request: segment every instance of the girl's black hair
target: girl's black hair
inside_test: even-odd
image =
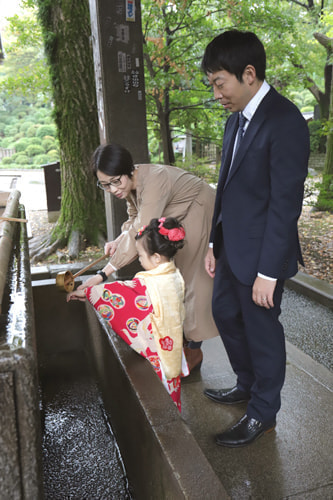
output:
[[[140,230],[135,237],[136,241],[142,239],[142,243],[144,248],[149,255],[153,255],[155,252],[170,259],[173,258],[177,251],[184,247],[184,239],[185,233],[182,226],[177,219],[170,217],[166,218],[160,219],[155,218],[150,221],[149,225]],[[180,234],[182,239],[175,241],[170,240],[167,234],[163,235],[158,231],[162,231],[176,229],[181,230]]]
[[[115,176],[126,175],[131,178],[135,167],[130,152],[122,146],[118,144],[110,144],[106,145],[101,145],[93,152],[91,163],[94,175],[97,176],[97,172],[98,170],[109,176]]]

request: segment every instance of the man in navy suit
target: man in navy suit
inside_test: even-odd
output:
[[[302,207],[303,193],[309,154],[309,137],[307,124],[296,106],[277,92],[265,79],[266,58],[264,46],[254,33],[230,30],[216,37],[206,48],[202,63],[202,67],[214,91],[214,96],[224,108],[232,112],[226,123],[223,142],[221,167],[211,232],[210,244],[205,261],[205,267],[209,275],[214,278],[213,314],[232,367],[237,377],[236,386],[230,389],[205,389],[204,394],[217,403],[232,404],[247,402],[246,414],[232,427],[216,436],[217,445],[233,447],[245,446],[275,427],[277,413],[281,405],[280,393],[284,382],[286,359],[284,331],[279,319],[284,280],[297,273],[297,260],[303,264],[298,236],[297,223]]]

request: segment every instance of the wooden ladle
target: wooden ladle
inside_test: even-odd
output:
[[[81,275],[95,265],[110,256],[106,254],[96,260],[85,267],[74,275],[69,271],[64,271],[57,274],[56,279],[56,284],[58,288],[67,292],[73,291],[74,287],[74,282],[75,278]]]

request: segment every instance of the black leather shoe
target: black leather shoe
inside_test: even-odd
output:
[[[257,439],[262,435],[271,431],[275,428],[276,423],[275,421],[265,424],[253,418],[250,418],[245,414],[234,426],[222,433],[216,436],[216,443],[219,445],[229,447],[241,447],[250,444]]]
[[[205,389],[203,394],[215,402],[223,404],[235,404],[245,402],[249,400],[250,398],[249,394],[243,391],[239,390],[236,385],[236,387],[229,389],[223,389],[219,390],[211,389]]]

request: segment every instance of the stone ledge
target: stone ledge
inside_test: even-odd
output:
[[[161,498],[177,500],[186,499],[225,499],[229,498],[221,481],[217,476],[179,412],[147,361],[136,354],[111,330],[105,321],[98,317],[92,307],[86,303],[87,312],[93,352],[106,410],[111,417],[112,426],[123,458],[130,483],[134,489],[134,493],[137,498]],[[149,480],[147,480],[147,467],[149,467]]]
[[[333,310],[333,285],[323,280],[314,277],[303,272],[298,272],[295,276],[286,281],[286,286],[291,289],[306,296],[319,303]],[[87,265],[88,263],[81,262],[81,263],[66,265],[32,266],[31,271],[32,280],[34,281],[38,280],[55,279],[57,273],[65,270],[69,270],[74,274]],[[100,267],[99,265],[88,270],[90,275],[97,271]]]
[[[327,282],[306,274],[302,272],[298,272],[295,276],[290,279],[286,281],[286,286],[291,289],[306,296],[315,301],[333,310],[333,285]]]

